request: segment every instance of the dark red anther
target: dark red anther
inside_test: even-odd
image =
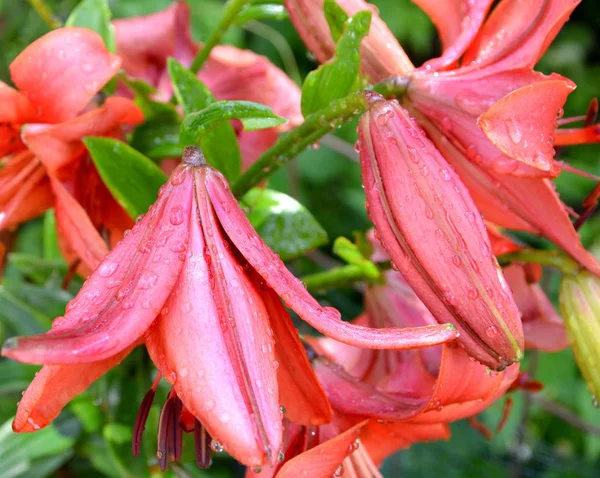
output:
[[[132,441],[132,452],[134,456],[139,456],[141,445],[141,440],[146,423],[155,395],[155,389],[150,389],[144,397],[138,411],[135,422]]]
[[[194,427],[195,453],[197,466],[202,469],[205,469],[209,467],[211,463],[211,453],[210,444],[212,439],[205,427],[195,418]]]

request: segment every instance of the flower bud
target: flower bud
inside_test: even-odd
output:
[[[593,395],[595,404],[600,394],[600,278],[585,270],[575,275],[565,275],[561,282],[559,299],[561,312],[567,329],[567,333],[579,368],[587,383],[588,388]]]
[[[522,358],[523,332],[518,309],[493,253],[484,223],[464,184],[415,122],[397,101],[381,101],[373,104],[370,110],[361,117],[359,128],[359,147],[363,179],[370,215],[381,242],[397,268],[417,295],[440,323],[454,323],[461,334],[459,341],[470,355],[491,368],[499,370]]]

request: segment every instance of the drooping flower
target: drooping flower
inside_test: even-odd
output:
[[[68,259],[81,258],[88,272],[95,268],[106,252],[106,245],[97,230],[102,226],[113,236],[120,236],[130,221],[120,206],[112,199],[91,163],[81,139],[87,135],[108,136],[121,136],[123,127],[141,122],[144,116],[134,103],[124,98],[109,98],[102,106],[94,107],[93,98],[119,69],[121,61],[105,48],[102,38],[93,31],[81,28],[62,28],[49,33],[31,44],[10,65],[12,79],[18,90],[0,83],[0,91],[5,107],[0,115],[4,128],[0,143],[0,161],[3,166],[0,172],[0,230],[11,228],[40,214],[50,207],[55,206],[62,249]]]
[[[574,85],[568,80],[557,75],[546,76],[531,70],[548,47],[579,0],[538,0],[527,2],[504,0],[497,5],[488,17],[491,0],[477,2],[416,0],[417,4],[429,14],[440,33],[443,49],[443,55],[414,70],[408,61],[393,61],[394,57],[406,58],[404,53],[385,24],[373,13],[374,30],[362,42],[362,71],[372,83],[399,75],[409,79],[407,92],[400,101],[411,112],[468,188],[479,210],[487,220],[504,227],[540,234],[554,242],[590,270],[600,275],[600,266],[595,258],[584,249],[566,211],[551,182],[541,179],[556,175],[560,170],[553,160],[553,129],[562,104]],[[322,0],[286,0],[291,19],[305,43],[320,61],[328,58],[318,49],[325,45],[334,45],[324,16]],[[524,116],[533,109],[539,120],[532,130],[528,121],[506,127],[505,123],[484,118],[479,122],[488,128],[491,135],[503,140],[506,152],[516,155],[517,159],[501,152],[487,137],[477,123],[477,119],[496,103],[514,91],[533,84],[535,94],[523,89],[540,108],[532,107],[518,113]],[[349,14],[372,7],[362,0],[343,0],[340,4]],[[377,63],[369,62],[369,51],[376,51]],[[381,44],[389,46],[389,52],[376,47]],[[333,48],[324,50],[333,55]],[[546,97],[549,90],[553,97]]]
[[[287,409],[289,418],[300,424],[318,424],[329,420],[329,409],[287,313],[279,298],[319,331],[344,342],[371,348],[410,348],[442,343],[456,338],[454,327],[444,325],[398,330],[389,329],[375,330],[344,323],[335,309],[321,307],[258,236],[233,197],[223,176],[203,162],[202,155],[196,148],[186,148],[183,161],[160,192],[159,199],[91,275],[75,299],[68,306],[64,317],[57,318],[48,334],[8,339],[2,350],[3,355],[25,362],[45,364],[22,398],[13,427],[17,431],[31,431],[51,423],[68,401],[116,364],[138,343],[144,342],[161,375],[174,386],[166,415],[185,410],[199,421],[203,429],[242,463],[256,467],[276,459],[281,443],[281,403]],[[172,459],[178,455],[178,443],[162,442]],[[178,421],[170,418],[164,426],[177,431]],[[136,427],[140,434],[143,424]]]
[[[484,224],[467,190],[460,179],[414,121],[396,101],[376,101],[361,118],[359,125],[359,151],[369,213],[381,242],[395,266],[403,275],[414,291],[439,322],[453,322],[461,333],[460,342],[472,357],[495,369],[501,369],[521,358],[523,346],[522,328],[517,308],[492,251]]]
[[[261,153],[275,142],[278,134],[302,122],[300,107],[300,89],[289,77],[266,58],[249,51],[223,45],[214,48],[198,76],[210,89],[218,100],[243,100],[261,103],[268,106],[277,114],[288,119],[288,123],[279,127],[255,131],[238,131],[244,167],[250,165]],[[186,3],[180,0],[165,9],[153,14],[114,21],[118,54],[123,58],[123,68],[130,77],[142,79],[158,89],[159,99],[166,101],[172,96],[172,90],[167,69],[167,58],[172,57],[189,67],[201,46],[193,41],[190,30],[190,11]]]

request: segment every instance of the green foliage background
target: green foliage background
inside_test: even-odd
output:
[[[514,407],[505,428],[489,442],[463,421],[454,425],[451,441],[416,446],[387,460],[382,470],[387,477],[469,476],[504,477],[592,477],[600,474],[600,411],[592,406],[592,400],[578,372],[570,351],[551,354],[528,354],[522,368],[546,384],[543,392],[535,397],[513,392]],[[4,360],[0,360],[0,464],[2,477],[85,476],[133,477],[162,476],[157,466],[151,466],[159,411],[168,390],[160,388],[146,430],[143,456],[134,460],[130,451],[131,431],[137,408],[149,386],[152,367],[143,350],[136,350],[125,362],[72,402],[53,426],[34,434],[13,435],[9,426],[22,390],[27,386],[37,368]],[[56,249],[51,213],[20,228],[0,291],[0,341],[14,334],[29,334],[46,330],[81,284],[76,280],[67,292],[59,289],[66,267]],[[358,164],[351,160],[356,124],[349,124],[336,133],[341,142],[329,138],[317,149],[309,150],[270,180],[270,187],[293,195],[313,213],[332,239],[370,227],[365,212]],[[591,97],[599,96],[600,58],[600,2],[584,0],[539,65],[542,72],[556,71],[574,80],[579,87],[569,98],[565,116],[583,114]],[[268,55],[298,82],[316,67],[288,21],[273,23],[255,23],[229,31],[225,41]],[[374,2],[416,64],[434,56],[440,48],[434,30],[426,16],[408,0],[379,0]],[[9,83],[8,65],[25,46],[48,30],[26,1],[0,0],[0,79]],[[192,446],[188,442],[181,464],[171,467],[166,476],[191,477],[243,477],[243,469],[225,456],[217,456],[210,471],[198,471],[193,463]],[[203,40],[220,18],[222,3],[217,0],[190,0],[194,37]],[[576,209],[594,183],[566,172],[556,181],[563,199]],[[169,5],[169,0],[109,0],[115,18],[154,12]],[[595,174],[600,174],[597,146],[589,146],[560,150],[560,159]],[[338,307],[348,320],[361,310],[361,296],[351,290],[338,290],[318,297]],[[596,217],[581,230],[585,245],[600,254],[600,220]],[[503,408],[503,399],[480,417],[492,430],[499,423]],[[77,3],[73,0],[47,2],[63,20]],[[289,264],[300,273],[319,269],[313,260],[301,259]],[[555,300],[559,276],[547,270],[544,285]],[[536,238],[524,238],[536,245],[542,245]]]

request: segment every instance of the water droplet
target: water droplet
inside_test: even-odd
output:
[[[418,164],[419,162],[419,158],[415,149],[411,147],[407,147],[408,156],[413,163]]]
[[[475,213],[474,213],[471,211],[467,211],[466,210],[465,215],[470,223],[474,223],[476,218]]]
[[[493,338],[497,336],[499,333],[499,332],[496,326],[492,325],[493,326],[488,327],[485,332],[486,334],[489,338]]]
[[[118,263],[109,261],[105,261],[99,266],[98,271],[99,275],[106,278],[110,277],[115,272],[118,267]]]
[[[183,208],[179,205],[177,205],[172,208],[171,212],[170,219],[171,224],[175,225],[179,225],[183,223],[184,219],[184,215]]]
[[[450,181],[452,178],[450,173],[448,169],[442,168],[439,171],[439,173],[441,177],[444,181]]]
[[[592,395],[592,406],[595,408],[600,408],[600,404],[596,396],[594,395]]]
[[[475,288],[471,287],[467,293],[467,297],[471,300],[475,300],[479,297],[479,293]]]
[[[460,267],[462,262],[460,258],[456,255],[453,255],[452,259],[452,263],[457,267]]]
[[[219,453],[223,452],[224,448],[223,447],[220,443],[219,441],[213,439],[210,444],[210,448],[217,453]]]
[[[516,144],[520,143],[522,139],[522,133],[517,124],[510,118],[506,120],[505,125],[508,135],[511,141]]]
[[[184,180],[186,172],[186,168],[182,168],[174,173],[171,177],[170,181],[173,186],[176,186],[182,184]]]
[[[333,474],[332,476],[335,478],[337,478],[341,477],[344,471],[344,468],[342,464],[340,464],[336,469]]]
[[[426,165],[422,165],[420,169],[420,172],[423,177],[427,177],[429,174],[429,167]]]
[[[425,215],[428,219],[432,219],[434,216],[434,214],[431,208],[427,207],[426,207],[425,211]]]
[[[151,288],[156,284],[158,277],[154,272],[148,271],[144,271],[141,276],[138,282],[138,287],[143,290],[147,290]]]
[[[192,306],[190,302],[184,302],[181,307],[181,309],[184,313],[188,313],[192,311]]]
[[[93,70],[94,72],[94,64],[91,62],[84,62],[81,67],[82,71],[86,73],[91,73]]]
[[[181,241],[179,241],[172,246],[170,250],[175,253],[181,253],[186,251],[187,249],[187,245],[185,242]]]
[[[285,455],[283,451],[279,451],[277,459],[278,459],[278,462],[283,462],[285,459]]]
[[[445,116],[447,117],[443,117],[441,121],[442,128],[446,131],[450,131],[452,128],[452,121],[449,117]]]

